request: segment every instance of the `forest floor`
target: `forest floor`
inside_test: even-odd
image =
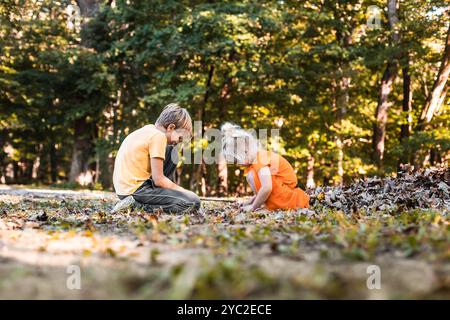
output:
[[[134,211],[110,216],[109,211],[116,200],[114,194],[105,192],[77,191],[0,186],[0,299],[82,299],[149,298],[176,299],[245,298],[304,299],[352,298],[369,299],[450,298],[450,211],[447,207],[431,208],[406,207],[354,208],[351,212],[330,206],[334,195],[324,191],[314,194],[311,208],[287,212],[241,214],[233,203],[204,202],[200,213],[181,216]],[[81,289],[68,289],[67,282],[71,276],[70,265],[80,266]],[[381,289],[368,289],[367,282],[373,271],[371,265],[378,265],[381,277]],[[445,186],[440,182],[437,192],[445,191]],[[445,206],[450,202],[441,201]]]

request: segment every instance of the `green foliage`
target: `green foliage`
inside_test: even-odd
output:
[[[203,120],[205,127],[217,126],[226,120],[236,122],[247,128],[274,128],[281,118],[282,151],[296,169],[302,185],[305,181],[308,160],[314,157],[315,184],[331,184],[378,173],[372,158],[372,135],[380,78],[392,53],[401,53],[400,66],[404,68],[409,55],[413,94],[412,133],[406,140],[400,138],[400,127],[408,117],[402,110],[402,79],[398,76],[391,95],[392,107],[389,112],[384,172],[396,171],[400,158],[413,160],[415,165],[430,164],[430,151],[436,155],[431,162],[448,161],[450,120],[448,99],[426,130],[416,130],[419,117],[439,66],[446,29],[445,19],[447,4],[443,1],[401,3],[399,12],[401,45],[394,48],[389,42],[390,34],[386,15],[383,10],[381,29],[366,29],[368,3],[359,0],[326,2],[314,1],[113,1],[98,1],[100,10],[91,18],[77,17],[67,11],[69,5],[76,9],[76,1],[43,1],[9,0],[0,4],[0,138],[0,149],[13,146],[15,154],[1,153],[1,172],[12,166],[22,167],[12,181],[20,177],[31,180],[29,167],[40,158],[40,173],[33,178],[48,183],[51,172],[60,180],[67,180],[71,159],[73,142],[77,137],[73,124],[80,119],[86,122],[85,136],[97,150],[89,161],[89,168],[97,168],[97,183],[110,188],[113,158],[122,140],[132,130],[154,121],[163,106],[175,101],[188,108],[196,120]],[[218,182],[216,168],[207,165],[205,175],[210,193]],[[194,176],[195,168],[184,166],[182,184],[200,178]],[[241,176],[229,174],[230,191],[234,191],[240,183]],[[385,6],[385,1],[370,1],[371,5]]]

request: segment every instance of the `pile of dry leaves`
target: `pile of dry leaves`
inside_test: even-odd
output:
[[[309,191],[311,197],[310,204],[312,208],[319,205],[337,210],[341,210],[347,213],[351,213],[361,209],[365,209],[367,213],[375,210],[398,210],[418,208],[430,208],[450,210],[450,168],[431,168],[414,172],[409,171],[399,172],[395,178],[391,177],[384,178],[374,177],[363,180],[362,179],[348,186],[336,187],[320,187]]]

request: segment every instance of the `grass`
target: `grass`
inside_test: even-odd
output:
[[[94,199],[69,196],[62,198],[39,197],[32,195],[0,195],[0,298],[174,298],[178,299],[247,298],[325,299],[330,298],[450,298],[450,225],[448,212],[428,210],[357,212],[351,215],[318,206],[297,212],[253,213],[242,215],[233,204],[203,203],[202,215],[154,215],[136,210],[113,216],[108,214],[113,202],[112,198]],[[66,288],[67,266],[73,264],[80,265],[82,272],[82,290],[70,290]],[[368,276],[367,267],[373,264],[380,266],[382,289],[370,291],[366,285]]]

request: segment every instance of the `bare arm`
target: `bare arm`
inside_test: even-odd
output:
[[[250,171],[247,176],[246,179],[250,186],[254,194],[254,195],[250,197],[251,198],[245,200],[240,203],[241,206],[245,206],[253,204],[254,201],[256,197],[257,192],[256,191],[254,183],[253,171]]]
[[[159,158],[151,158],[151,168],[152,178],[156,186],[160,187],[161,188],[171,189],[184,192],[188,191],[183,188],[179,186],[166,177],[163,172],[163,159]]]
[[[253,172],[254,171],[250,171],[247,176],[246,179],[250,186],[254,194],[256,195],[257,193],[254,181]]]
[[[272,180],[270,171],[269,167],[262,167],[258,172],[258,176],[261,183],[261,187],[256,196],[253,202],[253,210],[257,210],[258,209],[263,205],[270,195],[272,191]]]

